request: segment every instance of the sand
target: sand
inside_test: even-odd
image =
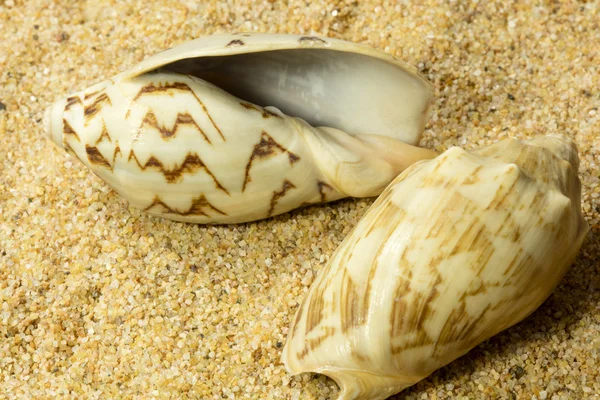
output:
[[[0,313],[0,398],[15,399],[52,398],[335,399],[339,391],[335,383],[324,376],[308,374],[290,378],[279,361],[289,322],[312,281],[374,199],[350,200],[306,208],[264,221],[233,226],[199,226],[157,219],[132,208],[79,162],[57,149],[43,134],[42,111],[57,98],[111,76],[161,50],[190,39],[218,32],[244,31],[319,34],[370,45],[413,63],[435,85],[436,99],[421,145],[440,152],[455,144],[469,149],[507,137],[524,138],[547,133],[561,132],[575,139],[580,149],[583,211],[592,230],[577,259],[553,295],[532,315],[396,397],[400,399],[597,399],[600,392],[600,37],[600,2],[425,1],[419,2],[363,1],[232,1],[0,0]]]

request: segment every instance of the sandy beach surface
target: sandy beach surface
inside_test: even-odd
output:
[[[435,88],[436,99],[421,145],[440,152],[454,145],[469,149],[508,137],[525,138],[552,132],[570,135],[580,147],[583,211],[591,230],[581,252],[558,288],[534,314],[394,398],[400,399],[600,399],[600,1],[341,1],[244,1],[90,0],[86,1],[0,0],[0,353],[0,399],[113,399],[336,399],[339,391],[334,381],[315,373],[290,377],[279,362],[289,323],[305,293],[334,251],[374,200],[350,199],[299,210],[260,222],[226,226],[204,226],[180,223],[152,217],[133,208],[79,162],[54,146],[43,134],[43,110],[56,99],[110,77],[157,52],[187,40],[214,33],[257,32],[316,34],[362,43],[397,56],[416,66]]]

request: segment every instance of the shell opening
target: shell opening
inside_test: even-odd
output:
[[[331,367],[321,369],[317,369],[313,372],[325,375],[334,380],[340,389],[338,400],[383,400],[413,385],[424,377],[396,376],[388,376],[376,374],[369,371],[348,369]]]
[[[161,67],[162,70],[191,75],[209,82],[239,98],[264,107],[272,106],[291,116],[301,118],[314,127],[325,126],[339,129],[350,134],[376,134],[395,138],[410,144],[418,144],[431,102],[431,95],[427,82],[412,72],[385,60],[360,54],[327,49],[286,49],[257,52],[183,59]]]

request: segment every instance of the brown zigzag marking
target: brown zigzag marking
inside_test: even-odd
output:
[[[299,40],[300,43],[305,42],[314,42],[322,44],[326,44],[327,42],[324,40],[320,38],[312,36],[304,36],[299,39]]]
[[[296,188],[296,186],[288,180],[287,179],[283,181],[282,189],[279,191],[274,191],[273,194],[270,204],[270,208],[267,217],[271,216],[277,203],[280,198],[284,197],[288,190]]]
[[[259,143],[254,146],[253,151],[246,166],[245,173],[245,178],[243,183],[242,192],[244,192],[248,183],[251,182],[250,171],[253,162],[256,158],[263,159],[273,156],[278,153],[287,153],[290,165],[293,165],[300,160],[300,157],[286,149],[278,143],[269,135],[263,130]]]
[[[103,103],[107,103],[112,106],[112,102],[106,93],[103,93],[97,97],[92,104],[84,108],[85,124],[83,125],[87,125],[92,118],[101,110]]]
[[[235,46],[242,46],[246,44],[243,41],[238,39],[233,39],[235,40],[231,40],[226,46],[226,47]]]
[[[269,118],[271,117],[282,118],[282,117],[264,108],[262,108],[262,110],[258,108],[254,105],[250,103],[242,102],[240,102],[240,105],[247,109],[254,110],[262,113],[263,118]]]
[[[66,152],[71,155],[75,157],[77,157],[76,153],[75,152],[71,146],[70,144],[65,141],[63,141],[64,147]]]
[[[84,101],[86,101],[95,96],[104,91],[106,89],[103,89],[101,90],[86,94],[84,97]]]
[[[181,215],[204,215],[209,216],[202,211],[206,207],[222,215],[227,215],[227,214],[213,206],[205,197],[203,194],[199,197],[193,199],[190,209]]]
[[[186,83],[180,82],[175,82],[157,86],[154,84],[150,84],[141,88],[137,95],[136,95],[132,101],[133,102],[137,101],[141,96],[159,93],[166,93],[172,95],[171,91],[181,91],[191,93],[207,115],[213,126],[217,131],[221,137],[224,141],[226,140],[223,134],[212,118],[205,105],[196,94]],[[125,117],[128,118],[130,113],[129,109]]]
[[[163,208],[164,209],[163,213],[174,213],[173,209],[168,206],[167,204],[162,201],[158,195],[156,195],[153,200],[151,204],[145,208],[144,209],[145,213],[149,211],[153,208],[157,206],[159,206]]]
[[[67,111],[73,106],[76,104],[83,106],[83,104],[79,96],[72,96],[68,98],[67,99],[65,109],[65,111]]]
[[[320,196],[320,198],[319,202],[323,203],[327,201],[327,196],[325,192],[325,188],[331,191],[334,191],[333,187],[332,187],[328,184],[322,181],[317,181],[317,185]],[[313,205],[318,202],[312,201],[309,202],[305,201],[299,205],[299,209],[300,208]]]
[[[322,181],[318,181],[317,184],[318,188],[321,198],[320,202],[325,202],[326,200],[326,194],[324,190],[325,189],[327,189],[332,191],[335,189],[328,184]]]
[[[143,210],[148,211],[154,207],[159,206],[164,208],[164,213],[169,213],[184,216],[197,215],[209,217],[209,215],[204,211],[211,210],[222,215],[227,215],[227,214],[213,206],[206,198],[202,193],[199,197],[192,199],[192,203],[190,207],[187,211],[180,211],[176,209],[170,207],[160,199],[158,195],[155,196],[152,203]]]
[[[143,120],[140,130],[146,124],[158,130],[162,138],[166,140],[170,139],[176,135],[180,125],[191,125],[196,127],[206,141],[210,144],[212,143],[205,133],[189,113],[178,113],[174,126],[170,129],[160,125],[157,120],[156,116],[153,112],[149,110]]]
[[[209,169],[202,161],[198,155],[193,153],[188,153],[184,160],[180,166],[176,166],[172,169],[167,168],[155,157],[151,155],[144,165],[140,163],[132,148],[129,154],[128,161],[134,159],[139,168],[143,170],[150,168],[157,168],[164,176],[168,183],[176,183],[183,178],[183,173],[188,173],[192,174],[199,170],[203,169],[206,173],[210,175],[218,189],[229,195],[229,192],[221,185],[213,174]]]
[[[118,154],[122,155],[121,150],[118,144],[117,144],[113,153],[112,161],[113,169],[115,164],[117,154]]]
[[[105,123],[103,121],[103,128],[100,136],[97,140],[95,144],[97,146],[102,140],[107,139],[111,144],[112,142],[112,140],[107,130]]]
[[[75,137],[77,141],[81,142],[80,141],[80,139],[78,135],[75,131],[71,126],[67,120],[63,118],[63,135],[65,136],[65,140],[67,135],[71,135]]]
[[[96,147],[91,147],[93,146],[86,145],[86,149],[87,157],[91,164],[93,164],[108,168],[108,169],[112,170],[112,166],[110,164],[104,157]]]

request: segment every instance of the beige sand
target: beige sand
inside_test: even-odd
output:
[[[528,1],[509,6],[503,1],[419,1],[397,4],[391,1],[285,1],[49,0],[0,0],[0,100],[6,108],[0,115],[0,399],[56,398],[335,399],[339,390],[333,381],[318,375],[287,376],[279,360],[289,322],[305,292],[334,250],[374,200],[347,200],[324,206],[316,206],[257,223],[219,227],[194,226],[157,219],[131,208],[81,164],[55,148],[42,134],[41,120],[44,109],[53,99],[106,78],[169,46],[213,32],[252,31],[318,34],[364,43],[413,62],[435,85],[437,101],[421,145],[440,151],[457,144],[469,149],[502,138],[561,132],[573,136],[581,148],[584,211],[591,228],[590,237],[569,273],[550,299],[527,320],[492,339],[397,397],[410,399],[475,398],[572,399],[597,398],[600,388],[600,115],[600,3]]]

